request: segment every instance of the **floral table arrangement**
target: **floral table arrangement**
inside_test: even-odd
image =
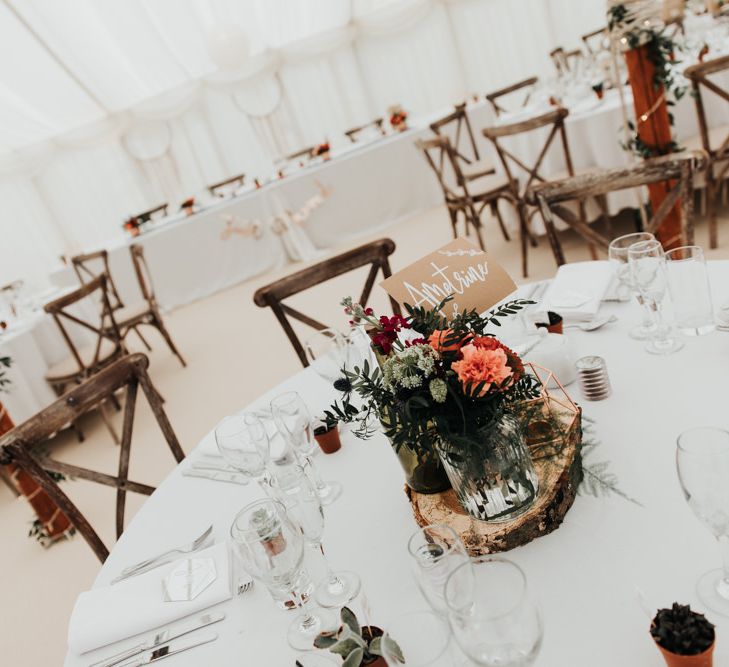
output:
[[[134,238],[140,235],[143,222],[138,218],[134,216],[131,216],[124,222],[122,226],[125,231],[133,238]]]
[[[357,423],[355,434],[365,438],[372,434],[375,422],[381,423],[405,469],[408,486],[419,492],[439,492],[446,487],[437,476],[441,465],[464,509],[475,518],[487,521],[507,521],[526,511],[537,497],[538,481],[524,437],[524,427],[519,418],[520,405],[539,396],[538,384],[533,376],[526,373],[522,361],[514,352],[485,330],[487,326],[516,313],[528,303],[522,300],[512,301],[481,317],[475,310],[449,317],[442,314],[443,304],[432,310],[407,306],[408,317],[376,317],[373,312],[347,298],[342,302],[354,325],[363,325],[371,340],[379,364],[373,367],[367,362],[352,371],[344,370],[344,378],[334,385],[345,393],[342,403],[333,404],[331,414],[343,421]],[[359,409],[352,407],[353,393],[363,402]]]
[[[325,161],[330,159],[330,145],[327,141],[314,147],[311,152],[311,157],[320,157]]]
[[[184,212],[187,216],[194,214],[195,198],[193,197],[189,197],[181,203],[180,210]]]
[[[408,113],[399,105],[394,105],[388,109],[389,121],[392,128],[399,131],[404,131],[408,129],[407,123]]]

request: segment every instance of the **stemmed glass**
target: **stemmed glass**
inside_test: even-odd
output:
[[[417,584],[426,600],[435,612],[441,614],[446,614],[448,610],[444,597],[444,589],[446,581],[451,572],[462,564],[469,562],[469,557],[459,537],[450,526],[439,524],[433,524],[418,529],[410,538],[408,542],[408,550],[413,559],[413,571]]]
[[[338,625],[334,615],[328,610],[311,606],[297,589],[297,581],[300,577],[304,556],[304,539],[299,528],[287,517],[284,507],[277,501],[265,498],[248,505],[236,515],[231,528],[231,537],[235,548],[247,572],[270,588],[284,588],[289,591],[301,612],[288,629],[287,638],[290,645],[299,650],[310,649],[316,636],[323,631],[333,631]]]
[[[706,607],[719,614],[729,617],[729,483],[729,432],[722,429],[710,427],[700,427],[688,430],[681,434],[677,441],[677,468],[679,480],[688,505],[697,517],[718,540],[723,556],[723,568],[709,571],[700,578],[697,584],[697,594]]]
[[[297,392],[291,391],[278,396],[271,401],[270,406],[274,421],[278,429],[288,440],[305,468],[307,468],[323,505],[331,504],[341,495],[342,487],[338,482],[326,482],[322,479],[313,463],[313,456],[317,447],[313,434],[312,419],[304,402]]]
[[[683,342],[670,336],[670,327],[664,322],[663,313],[663,306],[667,290],[667,277],[664,252],[660,242],[655,240],[637,242],[629,247],[628,254],[632,280],[640,292],[644,302],[652,312],[655,320],[655,328],[653,336],[646,346],[647,351],[654,354],[669,354],[680,350],[683,346]]]
[[[461,565],[450,574],[445,587],[445,599],[449,609],[449,619],[454,638],[467,657],[477,664],[486,667],[528,667],[534,663],[541,647],[543,632],[541,618],[537,607],[529,598],[525,574],[514,562],[500,558],[481,557]]]
[[[349,365],[352,345],[347,337],[337,330],[332,328],[328,328],[317,332],[306,341],[304,345],[307,357],[311,363],[311,367],[324,379],[332,383],[342,376],[342,369]]]
[[[225,462],[240,472],[246,477],[255,480],[263,487],[266,474],[266,466],[269,456],[269,439],[264,425],[256,415],[249,413],[226,417],[215,427],[215,438],[218,449]]]
[[[326,571],[325,577],[317,586],[315,594],[317,602],[323,607],[339,608],[345,605],[357,595],[361,587],[360,579],[353,571],[333,571],[326,557],[322,542],[324,527],[324,517],[321,501],[313,485],[299,465],[280,470],[273,480],[272,491],[280,502],[285,506],[288,516],[300,527],[306,542],[321,554]]]
[[[630,330],[629,335],[633,338],[639,340],[647,340],[651,338],[655,328],[650,312],[633,280],[629,264],[628,251],[631,246],[636,243],[655,240],[654,234],[646,232],[638,232],[618,237],[610,242],[609,249],[609,259],[615,268],[619,284],[619,290],[634,295],[641,308],[643,316],[643,322]]]
[[[453,665],[452,656],[449,650],[450,640],[450,631],[443,618],[429,611],[418,611],[401,615],[389,622],[381,643],[382,653],[388,667],[449,667]]]

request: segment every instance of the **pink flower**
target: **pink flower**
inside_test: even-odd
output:
[[[476,396],[480,397],[485,395],[493,388],[497,388],[512,375],[513,370],[509,367],[507,355],[503,349],[486,349],[480,348],[473,344],[468,344],[461,349],[462,359],[452,364],[452,369],[456,372],[465,392],[470,395],[477,385],[484,383],[483,387]]]

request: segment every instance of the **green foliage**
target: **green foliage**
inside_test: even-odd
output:
[[[382,636],[372,636],[372,627],[362,628],[355,615],[348,607],[343,607],[340,613],[342,624],[336,632],[325,632],[318,635],[314,641],[314,647],[321,649],[326,649],[341,656],[343,660],[342,667],[358,667],[369,664],[382,654]],[[389,640],[397,652],[402,655],[399,647],[394,641]]]
[[[656,91],[664,88],[667,105],[671,107],[685,95],[687,88],[684,81],[677,72],[675,67],[680,61],[676,60],[676,54],[682,50],[681,46],[673,40],[664,27],[658,30],[639,21],[623,3],[610,8],[608,15],[608,26],[610,31],[619,30],[623,33],[629,48],[634,49],[645,45],[649,61],[654,65],[655,71],[652,83]],[[675,141],[659,146],[652,146],[646,143],[639,137],[634,123],[628,122],[632,135],[626,142],[620,142],[623,149],[630,151],[644,159],[664,155],[681,150]],[[673,126],[675,121],[669,112],[669,122]]]
[[[671,608],[659,610],[653,620],[650,631],[655,641],[665,650],[678,655],[697,655],[707,650],[713,643],[715,639],[715,632],[714,625],[707,620],[703,614],[692,611],[688,605],[681,605],[674,602]]]

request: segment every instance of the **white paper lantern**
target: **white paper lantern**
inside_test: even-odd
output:
[[[250,55],[250,46],[248,37],[240,26],[233,24],[215,24],[206,32],[206,46],[211,58],[221,69],[230,70],[240,68],[248,59]]]

